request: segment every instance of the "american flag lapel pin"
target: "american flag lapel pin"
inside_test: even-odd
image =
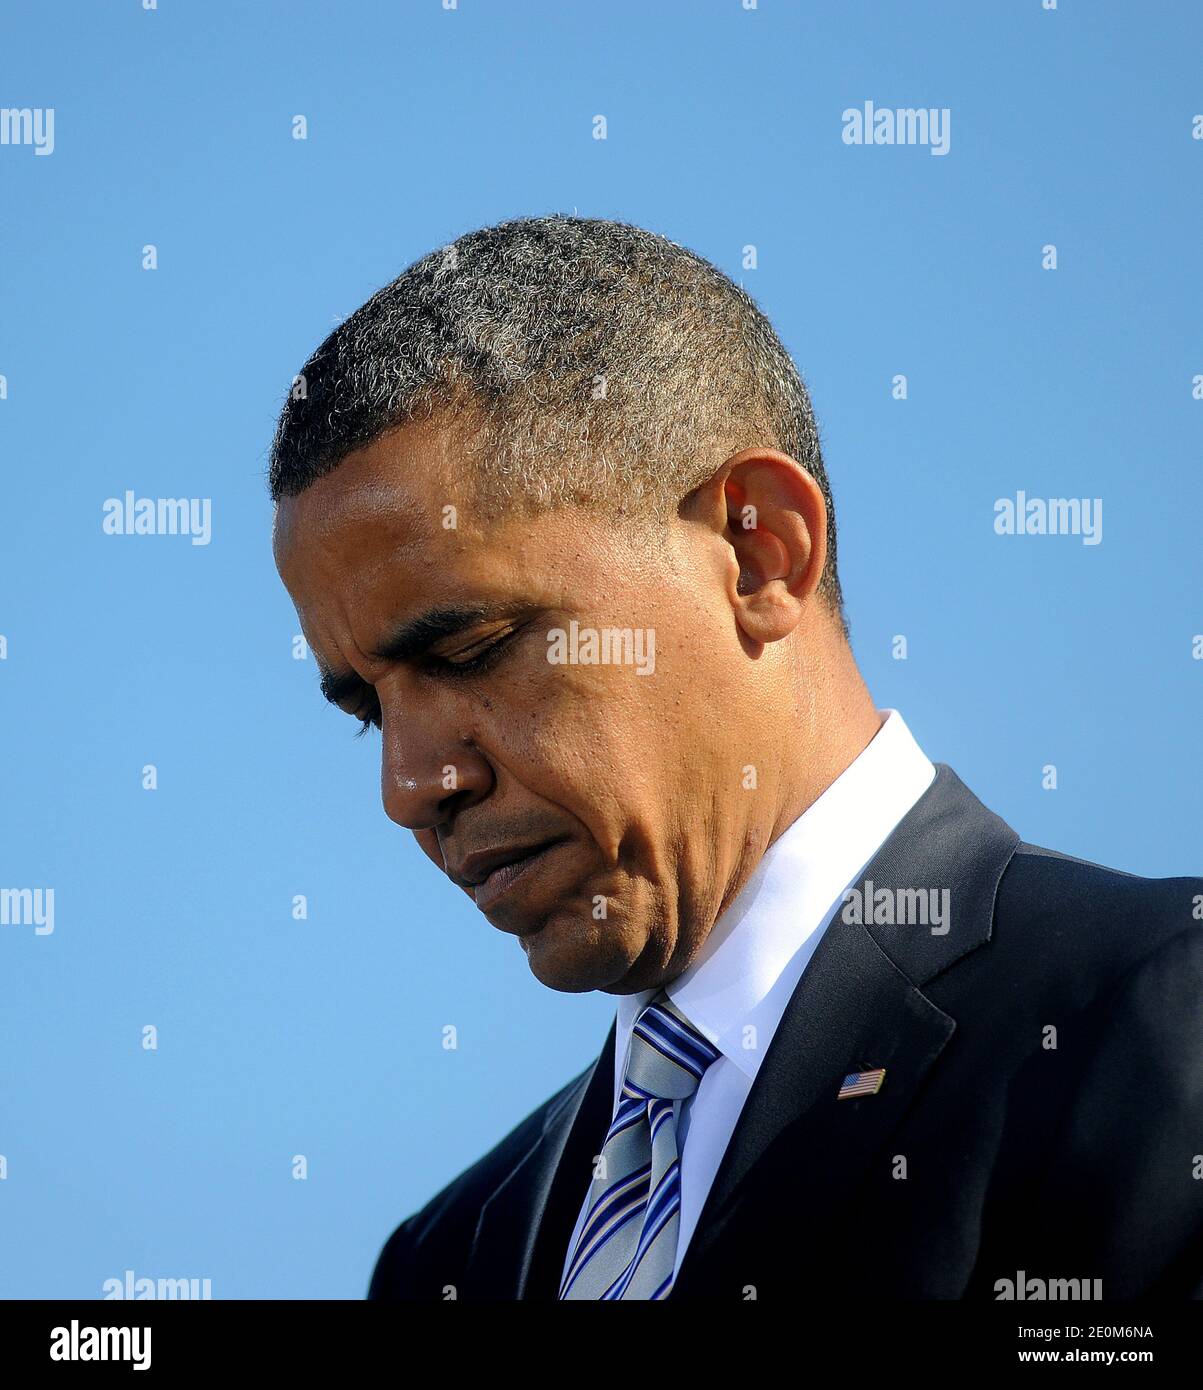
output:
[[[837,1100],[841,1100],[876,1094],[880,1091],[886,1072],[885,1067],[850,1073],[844,1079],[837,1096]]]

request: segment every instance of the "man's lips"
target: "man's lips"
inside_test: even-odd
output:
[[[465,857],[450,875],[455,880],[472,889],[475,902],[480,911],[485,911],[513,886],[541,864],[548,853],[566,841],[564,836],[524,846],[506,846],[475,852]]]

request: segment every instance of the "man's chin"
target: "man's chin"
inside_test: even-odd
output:
[[[548,988],[563,992],[582,992],[613,989],[630,971],[638,952],[631,953],[630,944],[612,925],[564,912],[557,912],[548,917],[538,929],[520,934],[519,938],[533,975]]]

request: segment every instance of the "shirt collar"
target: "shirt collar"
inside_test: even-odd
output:
[[[878,733],[846,770],[771,845],[742,889],[716,922],[691,966],[665,988],[669,998],[696,1027],[748,1076],[753,1079],[788,1000],[845,892],[933,780],[936,770],[915,741],[898,710],[886,709]],[[616,1090],[620,1087],[631,1030],[641,1009],[659,992],[655,989],[620,997],[616,1017]]]

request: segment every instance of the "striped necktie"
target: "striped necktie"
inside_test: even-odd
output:
[[[589,1195],[587,1216],[582,1225],[559,1292],[560,1300],[663,1300],[673,1287],[680,1207],[680,1171],[674,1103],[693,1096],[705,1071],[721,1053],[691,1025],[662,991],[641,1012],[633,1028],[623,1084],[615,1114],[605,1140]]]

